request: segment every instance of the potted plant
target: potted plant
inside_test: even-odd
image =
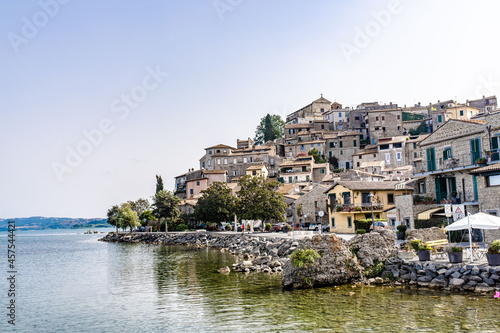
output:
[[[430,256],[432,248],[429,246],[423,244],[418,247],[418,249],[417,254],[419,258],[419,261],[430,261]]]
[[[487,162],[486,158],[479,158],[475,160],[475,163],[479,165],[483,165],[487,164]]]
[[[487,254],[486,253],[488,264],[491,266],[499,266],[500,264],[500,240],[495,240],[490,243]]]
[[[463,259],[463,248],[461,247],[452,246],[448,246],[446,247],[445,247],[444,251],[448,253],[449,262],[452,263],[461,263]]]
[[[405,234],[408,226],[400,224],[402,225],[398,225],[397,228],[398,232],[396,233],[398,241],[399,240],[404,240],[405,238]]]

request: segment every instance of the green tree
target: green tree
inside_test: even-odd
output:
[[[115,226],[116,226],[116,232],[118,232],[118,228],[120,227],[119,219],[118,218],[118,214],[120,210],[120,206],[118,205],[113,205],[107,212],[107,222],[112,225]]]
[[[157,175],[156,176],[156,181],[157,179],[156,188],[156,193],[157,193],[164,190],[163,181],[161,176]]]
[[[236,205],[236,199],[232,194],[231,188],[230,190],[224,182],[214,182],[209,188],[201,192],[202,194],[195,207],[195,215],[197,219],[201,221],[217,223],[231,221],[235,213]]]
[[[412,135],[427,134],[428,132],[428,127],[426,121],[422,121],[422,123],[416,128],[418,129],[411,129],[409,130],[409,134]]]
[[[142,226],[146,226],[148,221],[157,221],[157,219],[156,217],[151,210],[146,210],[140,214],[139,219],[141,220],[141,224]]]
[[[331,165],[333,169],[338,169],[338,158],[334,156],[333,156],[328,159],[329,164]]]
[[[244,219],[255,220],[262,220],[263,223],[269,220],[282,220],[287,206],[282,194],[275,191],[279,186],[279,183],[275,181],[269,182],[263,177],[254,177],[246,175],[240,179],[239,184],[241,188],[238,194],[237,210],[238,216]]]
[[[318,151],[314,148],[307,153],[311,156],[313,156],[315,163],[326,163],[326,159],[325,161],[324,156],[320,155]]]
[[[128,204],[124,204],[119,210],[117,215],[120,225],[121,228],[125,230],[128,226],[130,228],[130,232],[131,234],[133,228],[141,225],[137,214]]]
[[[177,205],[182,200],[169,191],[162,190],[158,192],[153,197],[153,208],[154,206],[153,213],[160,219],[174,219],[180,216],[180,212]],[[165,223],[166,227],[165,230],[167,233],[167,223]]]
[[[127,203],[130,207],[130,208],[136,212],[139,217],[143,212],[144,212],[150,208],[150,204],[148,200],[147,199],[139,198],[138,200],[134,201],[127,201]]]
[[[284,133],[284,127],[285,123],[279,115],[272,115],[268,114],[260,120],[261,121],[256,130],[254,141],[256,145],[261,145],[268,141],[273,141],[277,139],[282,138]]]

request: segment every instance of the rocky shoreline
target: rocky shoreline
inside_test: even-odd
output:
[[[183,245],[201,247],[213,247],[243,258],[240,262],[233,264],[231,268],[223,267],[218,271],[224,275],[231,271],[242,272],[260,272],[274,274],[282,274],[282,283],[284,288],[289,289],[309,288],[347,284],[386,284],[416,288],[440,289],[451,292],[472,292],[485,293],[500,289],[500,267],[491,267],[486,265],[456,264],[441,262],[421,262],[414,260],[404,260],[397,257],[396,237],[394,232],[389,230],[380,231],[356,236],[347,241],[333,234],[295,240],[276,237],[266,237],[244,234],[225,234],[202,232],[174,233],[110,233],[100,240],[108,242],[137,243],[168,245]],[[312,264],[297,268],[289,258],[296,249],[312,249],[320,255]],[[368,278],[375,266],[381,271],[380,277]]]

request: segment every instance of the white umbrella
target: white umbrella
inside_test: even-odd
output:
[[[489,214],[481,213],[482,212],[472,215],[468,214],[468,216],[461,219],[445,227],[445,230],[449,231],[452,230],[461,230],[468,229],[469,231],[470,254],[471,262],[473,261],[472,254],[472,238],[471,234],[472,232],[471,228],[478,229],[500,229],[500,218]]]

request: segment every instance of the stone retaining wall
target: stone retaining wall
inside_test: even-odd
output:
[[[500,290],[500,266],[490,266],[482,264],[467,264],[463,263],[459,264],[428,262],[410,261],[397,258],[389,258],[385,263],[385,269],[381,277],[391,280],[398,284],[421,287],[425,287],[450,291],[469,291],[482,293]]]

